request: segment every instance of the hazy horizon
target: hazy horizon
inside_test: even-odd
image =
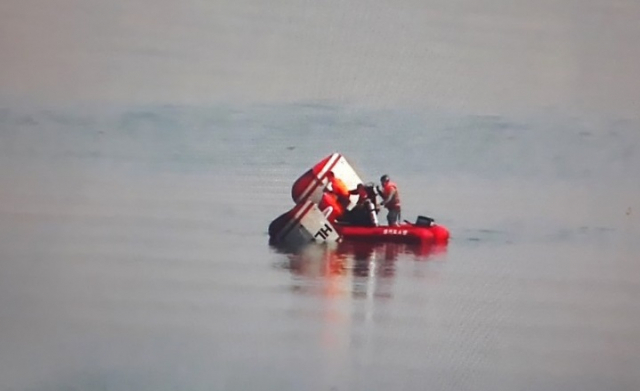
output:
[[[3,58],[0,74],[0,94],[1,100],[75,105],[83,103],[207,105],[234,102],[240,104],[316,102],[394,109],[439,110],[498,115],[551,109],[581,114],[601,112],[614,116],[637,118],[640,111],[640,80],[635,73],[640,66],[640,4],[634,1],[566,1],[516,2],[503,0],[481,1],[406,1],[346,2],[287,1],[270,4],[251,1],[159,1],[150,6],[143,1],[53,1],[5,1],[0,4],[0,52]]]

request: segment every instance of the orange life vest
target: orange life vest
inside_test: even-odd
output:
[[[395,194],[391,200],[385,205],[388,209],[396,209],[400,207],[400,198],[398,190],[396,184],[390,181],[385,184],[383,191],[383,198],[386,200],[393,190],[395,189]]]
[[[330,212],[326,217],[330,222],[334,222],[338,218],[342,216],[345,212],[344,208],[339,202],[334,194],[324,193],[320,202],[319,205],[320,210],[324,213]]]
[[[344,183],[343,181],[336,177],[334,177],[331,181],[332,189],[335,194],[340,198],[342,198],[349,199],[350,195],[349,191],[347,187]]]

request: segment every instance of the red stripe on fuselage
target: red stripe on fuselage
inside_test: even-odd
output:
[[[309,204],[302,208],[300,211],[296,212],[291,221],[284,226],[282,230],[277,236],[280,239],[287,236],[293,229],[299,225],[301,221],[307,214],[314,205],[313,203],[309,203]]]

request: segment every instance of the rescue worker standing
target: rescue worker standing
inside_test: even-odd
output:
[[[349,190],[342,180],[336,177],[333,171],[329,171],[326,176],[331,187],[331,191],[336,197],[338,201],[345,210],[349,206],[350,202],[350,194]]]
[[[387,208],[388,212],[387,216],[388,226],[395,226],[400,225],[401,217],[401,209],[399,192],[395,183],[391,182],[389,176],[385,174],[380,179],[382,187],[381,195],[383,199],[380,205]]]

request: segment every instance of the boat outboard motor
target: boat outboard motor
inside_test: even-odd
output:
[[[432,218],[425,216],[418,216],[415,224],[417,226],[421,226],[430,227],[434,225],[435,225],[435,220]]]

